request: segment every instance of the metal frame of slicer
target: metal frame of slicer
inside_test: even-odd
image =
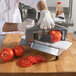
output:
[[[42,50],[42,49],[45,50],[45,52],[47,53],[46,51],[47,50],[48,52],[49,53],[48,49],[50,48],[50,50],[53,50],[53,48],[55,49],[56,54],[53,53],[52,51],[51,54],[52,54],[56,56],[56,60],[58,59],[59,55],[62,53],[63,50],[58,48],[56,48],[49,45],[50,43],[49,42],[51,42],[52,39],[52,36],[46,35],[49,32],[49,30],[46,30],[46,31],[40,30],[39,26],[36,25],[35,27],[31,27],[31,28],[29,28],[26,30],[26,43],[27,45],[30,45],[31,48],[38,48],[38,51],[41,45],[41,46],[46,48],[46,50],[43,48],[41,49],[40,50]],[[69,0],[69,7],[67,8],[66,7],[64,8],[64,13],[65,13],[66,21],[65,23],[62,23],[60,22],[60,23],[55,23],[58,24],[58,25],[55,26],[56,27],[50,30],[60,30],[62,34],[62,37],[61,40],[66,41],[67,40],[67,34],[68,32],[67,32],[67,28],[65,28],[65,27],[73,26],[73,23],[71,23],[72,20],[71,19],[72,18],[72,3],[73,3],[73,0]],[[22,7],[20,11],[22,12],[23,9],[32,9],[32,8]],[[36,18],[38,22],[38,18],[39,18],[38,12],[36,12]],[[35,46],[35,47],[32,46],[36,45],[37,42],[39,45],[37,45],[37,47]],[[46,37],[48,38],[47,41],[45,41]],[[23,20],[23,17],[21,13],[21,16]],[[45,47],[45,43],[46,43],[46,47]],[[20,5],[23,6],[23,4]],[[43,36],[44,38],[41,38]],[[50,41],[49,38],[51,38]],[[51,7],[52,10],[53,8]],[[45,35],[47,36],[45,37]],[[44,51],[41,51],[44,52]],[[64,26],[66,26],[64,27]],[[57,50],[59,50],[57,51]],[[24,5],[25,6],[25,5]],[[70,20],[71,20],[71,21]],[[60,25],[60,26],[59,25]],[[46,42],[47,42],[47,43]],[[49,45],[49,46],[48,46]],[[50,47],[51,47],[51,48]]]
[[[43,52],[47,53],[47,51],[48,51],[48,53],[56,56],[56,60],[58,60],[59,56],[64,50],[58,48],[56,48],[49,45],[49,42],[51,42],[51,40],[49,41],[49,38],[51,38],[52,39],[52,37],[49,36],[49,35],[46,35],[49,30],[43,31],[43,30],[40,30],[39,26],[36,25],[35,27],[32,27],[32,28],[27,29],[27,31],[26,31],[26,43],[27,45],[30,45],[31,48],[37,48],[37,50],[41,50]],[[72,24],[70,20],[71,20],[72,17],[72,4],[73,4],[73,0],[69,0],[69,7],[68,8],[64,8],[64,9],[68,9],[67,13],[66,10],[64,10],[65,16],[66,16],[66,23],[57,23],[58,25],[55,26],[56,27],[50,30],[60,30],[61,33],[62,33],[62,37],[61,40],[63,40],[63,41],[67,41],[67,34],[68,32],[66,27],[70,26],[70,25],[73,25],[73,23]],[[53,48],[56,50],[54,52],[56,52],[56,54],[53,53],[53,52],[49,53],[49,50],[53,50]],[[47,41],[45,41],[46,37],[48,38]],[[44,39],[40,37],[43,36],[44,37]],[[40,47],[44,47],[42,49]],[[38,43],[39,45],[35,44]],[[46,44],[46,47],[45,47],[45,44]],[[37,46],[34,46],[34,45],[37,45]],[[47,49],[45,50],[45,48]],[[64,27],[64,26],[66,26]],[[45,37],[45,36],[47,36]],[[43,35],[44,35],[44,36]],[[49,45],[49,46],[48,46]],[[51,47],[51,48],[50,47]],[[49,48],[50,48],[50,49]],[[49,50],[48,50],[49,49]],[[44,50],[44,51],[43,51]],[[47,50],[47,51],[46,51]],[[58,50],[58,51],[57,51]]]
[[[50,46],[50,43],[52,43],[52,36],[49,35],[49,31],[51,31],[51,30],[59,30],[62,33],[62,38],[61,39],[63,41],[67,40],[67,33],[68,33],[67,28],[63,27],[63,26],[56,25],[55,28],[52,28],[51,30],[46,30],[45,31],[40,29],[39,25],[36,25],[36,26],[29,28],[26,30],[26,45],[29,45],[32,48],[37,50],[39,50],[46,53],[48,53],[56,56],[56,61],[58,59],[58,57],[62,51],[64,51],[58,48],[52,47],[52,46]],[[51,51],[51,50],[55,50],[55,51]],[[55,54],[54,52],[56,52]],[[50,50],[50,51],[49,51]],[[60,50],[61,50],[61,51]]]

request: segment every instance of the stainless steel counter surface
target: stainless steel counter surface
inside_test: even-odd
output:
[[[0,35],[0,47],[2,43],[6,35]]]

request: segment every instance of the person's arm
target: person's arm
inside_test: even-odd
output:
[[[40,28],[45,30],[48,29],[54,28],[55,24],[52,18],[51,19],[50,11],[48,9],[46,2],[43,0],[42,0],[38,2],[37,7],[37,8],[40,12],[40,17],[38,23],[40,26]]]
[[[3,27],[3,32],[10,32],[15,31],[26,32],[26,28],[28,28],[34,26],[34,20],[28,19],[26,20],[22,23],[8,23],[6,22]]]
[[[42,1],[39,1],[37,5],[37,9],[40,11],[44,10],[48,10],[48,8],[46,2],[44,0],[40,0]]]
[[[38,10],[42,13],[43,16],[43,13],[45,13],[46,12],[46,14],[45,15],[48,14],[47,16],[47,19],[45,19],[45,21],[43,23],[46,24],[45,26],[42,26],[43,24],[41,25],[41,28],[43,29],[43,27],[44,27],[44,29],[46,28],[47,29],[47,28],[51,28],[52,26],[51,24],[54,24],[54,22],[52,21],[52,19],[49,18],[50,17],[49,12],[47,11],[48,10],[48,8],[44,0],[38,0],[37,4],[36,4]],[[5,23],[3,27],[3,32],[18,31],[20,29],[20,31],[22,30],[23,31],[23,28],[22,27],[25,27],[25,25],[22,26],[20,23],[20,27],[18,23]],[[26,3],[27,0],[20,0],[22,2]],[[49,22],[47,24],[46,23],[44,23],[49,18]],[[42,20],[43,18],[40,18],[41,19],[40,21],[42,22]],[[48,27],[46,27],[46,25],[48,25]],[[45,12],[43,10],[45,10]],[[20,28],[22,28],[21,30]],[[40,11],[43,11],[43,12]],[[52,23],[50,24],[50,23]],[[47,12],[46,11],[47,11]],[[51,20],[51,21],[50,21]],[[51,25],[51,26],[50,26]]]

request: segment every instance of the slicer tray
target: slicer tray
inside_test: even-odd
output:
[[[56,48],[44,45],[33,42],[32,41],[31,48],[32,48],[36,50],[38,50],[42,52],[43,52],[57,56],[59,56],[62,52],[64,50]]]

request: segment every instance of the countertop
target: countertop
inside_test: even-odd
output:
[[[18,62],[16,61],[22,57],[17,58],[19,57],[15,57],[12,61],[8,62],[2,62],[0,59],[0,72],[2,73],[6,73],[4,72],[9,73],[51,73],[66,72],[76,72],[76,40],[72,33],[69,33],[68,35],[68,39],[71,43],[72,41],[72,46],[68,49],[63,52],[59,57],[59,60],[56,61],[55,58],[55,56],[49,54],[43,53],[39,51],[31,49],[32,48],[25,47],[25,53],[23,57],[36,54],[40,54],[46,56],[47,60],[47,62],[42,62],[38,64],[32,65],[34,66],[24,68],[17,66],[16,62]],[[6,35],[6,36],[0,48],[0,52],[3,48],[9,47],[7,48],[13,48],[14,46],[19,44],[21,39],[20,38],[21,34],[10,34]]]

